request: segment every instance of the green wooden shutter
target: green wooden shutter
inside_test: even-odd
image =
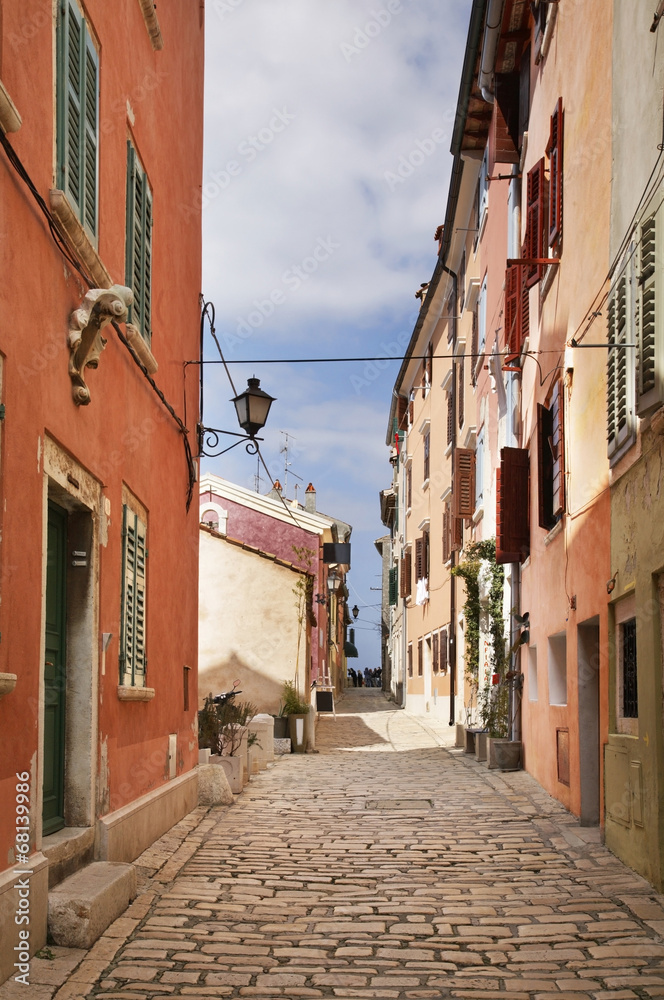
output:
[[[617,453],[632,435],[634,422],[633,415],[634,402],[633,398],[634,364],[632,349],[624,346],[635,336],[640,344],[639,330],[641,325],[640,318],[640,305],[638,301],[634,321],[635,331],[630,320],[630,303],[628,291],[632,281],[628,282],[627,275],[623,273],[618,280],[610,296],[608,307],[608,342],[617,346],[608,348],[607,369],[607,432],[609,457]]]
[[[123,512],[123,562],[122,585],[122,610],[120,656],[120,683],[142,686],[145,682],[146,664],[145,608],[146,596],[146,527],[133,511],[124,505]]]
[[[389,569],[389,603],[392,607],[397,604],[397,567],[395,566]]]
[[[92,234],[96,233],[97,227],[97,147],[98,125],[98,57],[95,49],[86,31],[85,38],[84,65],[82,69],[82,82],[84,86],[85,102],[84,121],[82,131],[82,154],[81,158],[84,182],[84,200],[82,220]]]
[[[79,219],[94,236],[97,229],[97,172],[98,116],[98,56],[78,7],[69,0],[63,0],[58,27],[57,114],[58,183],[65,192]]]
[[[126,283],[132,289],[134,296],[134,303],[130,310],[129,319],[140,331],[147,343],[151,344],[151,268],[152,246],[152,197],[145,173],[142,169],[133,145],[128,141],[126,215]]]
[[[664,360],[662,348],[662,338],[658,328],[661,326],[658,283],[661,279],[661,266],[659,262],[658,231],[656,215],[652,215],[641,227],[641,237],[639,246],[638,305],[639,326],[637,340],[637,412],[643,417],[662,402],[662,364]],[[624,355],[627,349],[621,351]]]

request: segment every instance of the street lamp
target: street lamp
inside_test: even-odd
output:
[[[354,619],[357,619],[359,615],[359,608],[356,603],[351,610],[352,610],[352,614]]]
[[[274,398],[260,388],[260,381],[257,377],[248,378],[248,386],[245,391],[232,399],[235,406],[239,424],[249,437],[253,439],[266,423],[270,408]]]
[[[248,388],[231,400],[235,407],[239,424],[244,434],[199,425],[199,455],[209,457],[218,457],[245,441],[248,454],[256,454],[259,450],[256,442],[264,440],[256,436],[265,424],[274,398],[260,388],[260,379],[253,377],[248,379]],[[206,451],[203,447],[217,449],[221,434],[233,436],[240,439],[222,451]]]

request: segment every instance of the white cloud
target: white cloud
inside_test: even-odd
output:
[[[256,358],[255,364],[231,367],[239,392],[250,374],[260,376],[262,387],[278,398],[271,413],[262,450],[272,472],[283,478],[282,429],[292,435],[289,495],[298,475],[317,486],[319,508],[354,525],[352,585],[368,604],[381,596],[368,588],[379,583],[380,563],[372,541],[384,533],[378,514],[378,491],[388,485],[391,474],[385,440],[392,385],[399,363],[370,370],[364,365],[261,365],[261,359],[385,355],[385,344],[407,343],[417,314],[414,291],[431,276],[435,262],[434,230],[443,220],[451,159],[449,149],[471,0],[206,0],[206,143],[204,177],[204,293],[216,305],[218,334],[229,360]],[[235,430],[230,388],[222,367],[206,369],[206,424]],[[253,486],[258,465],[240,446],[222,458],[204,462],[204,467],[244,485]],[[366,632],[373,644],[369,666],[376,665],[376,637]]]

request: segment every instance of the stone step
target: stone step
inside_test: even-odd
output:
[[[48,903],[48,926],[49,940],[59,946],[89,949],[108,927],[126,908],[136,895],[136,875],[134,865],[114,862],[93,862],[65,880],[49,892]]]

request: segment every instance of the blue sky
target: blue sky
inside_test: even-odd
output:
[[[355,630],[361,668],[379,665],[380,561],[373,542],[386,532],[380,521],[378,493],[392,481],[385,438],[392,389],[399,362],[267,364],[268,360],[387,356],[403,352],[417,319],[416,289],[430,278],[435,262],[434,230],[443,220],[451,162],[449,149],[471,0],[207,0],[205,159],[203,185],[203,293],[215,305],[217,333],[239,393],[253,374],[276,400],[264,433],[263,456],[273,475],[284,481],[286,432],[290,437],[288,496],[301,498],[309,480],[316,486],[318,509],[353,524],[350,598],[362,609]],[[236,431],[229,381],[220,364],[205,368],[205,424]],[[201,468],[253,489],[258,464],[239,447],[219,459],[205,459]],[[219,357],[208,337],[205,359]],[[261,493],[270,486],[262,469]]]

